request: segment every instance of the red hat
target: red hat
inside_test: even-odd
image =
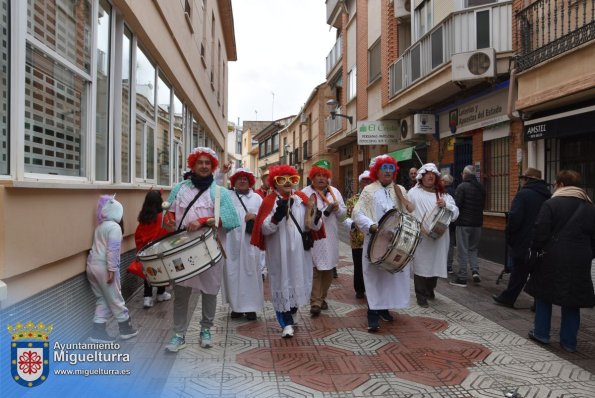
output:
[[[187,164],[188,168],[192,169],[198,157],[203,156],[208,156],[211,160],[211,172],[215,171],[219,164],[217,155],[213,149],[206,147],[197,147],[192,150],[187,159]]]
[[[242,176],[247,177],[249,182],[249,186],[252,188],[255,184],[255,177],[253,173],[249,169],[243,168],[238,168],[230,177],[231,186],[234,187],[237,179]]]
[[[269,167],[268,184],[271,188],[275,186],[274,180],[276,176],[280,176],[287,175],[291,176],[295,175],[299,175],[297,171],[294,167],[287,165],[278,165],[274,166]]]

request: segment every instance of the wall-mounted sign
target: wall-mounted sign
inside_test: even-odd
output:
[[[414,114],[414,134],[429,134],[433,135],[435,132],[435,115],[431,114]]]
[[[395,120],[369,121],[357,121],[357,137],[358,145],[382,145],[397,144],[399,139],[400,129],[400,125],[399,121]]]

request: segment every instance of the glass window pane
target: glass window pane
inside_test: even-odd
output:
[[[135,141],[135,147],[136,151],[135,158],[135,174],[136,178],[143,179],[143,164],[142,160],[145,146],[143,140],[144,136],[145,122],[137,118],[136,122]]]
[[[443,63],[443,45],[442,28],[439,28],[431,34],[431,42],[432,50],[431,48],[432,60],[432,70]]]
[[[25,171],[38,173],[73,176],[86,176],[85,165],[85,154],[86,130],[88,82],[52,60],[44,54],[27,44],[26,52],[25,81]]]
[[[477,12],[476,17],[477,45],[478,49],[490,47],[490,13],[489,9],[484,11]]]
[[[9,151],[8,118],[8,93],[9,71],[9,50],[8,45],[9,41],[8,32],[10,31],[8,7],[9,7],[8,0],[0,0],[0,24],[2,27],[0,30],[0,174],[9,174]]]
[[[145,114],[149,119],[153,120],[155,116],[155,68],[141,49],[137,47],[136,58],[136,111]]]
[[[412,82],[420,78],[421,74],[421,52],[420,45],[415,46],[411,51],[411,80]]]
[[[147,124],[146,129],[146,178],[151,180],[155,179],[155,162],[154,153],[155,147],[154,143],[155,137],[155,129]]]
[[[121,126],[121,182],[131,182],[131,163],[130,159],[131,153],[130,103],[131,102],[130,93],[131,50],[131,32],[125,28],[122,40],[122,76],[121,80],[122,90],[122,103]]]
[[[91,28],[92,20],[91,16],[92,6],[89,0],[76,1],[56,0],[28,0],[27,21],[28,33],[71,62],[85,71],[90,73],[91,51]]]
[[[109,103],[110,95],[109,88],[110,42],[110,28],[111,8],[109,4],[106,0],[99,1],[99,10],[97,22],[97,75],[96,80],[97,84],[96,99],[96,115],[95,176],[96,180],[105,181],[109,180],[109,147],[110,147],[108,130],[109,122]]]
[[[167,83],[160,77],[158,79],[158,109],[157,134],[157,138],[156,142],[157,148],[158,176],[158,184],[163,185],[169,185],[170,167],[170,130],[171,110],[172,108],[170,103],[171,95],[171,90]]]

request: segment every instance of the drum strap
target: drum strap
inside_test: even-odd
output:
[[[198,199],[203,193],[209,189],[209,187],[206,188],[201,190],[197,193],[197,194],[192,200],[187,207],[180,221],[180,223],[177,230],[179,231],[182,229],[183,221],[188,212],[192,206]]]

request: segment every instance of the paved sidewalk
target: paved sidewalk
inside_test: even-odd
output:
[[[441,279],[436,299],[426,309],[416,306],[413,293],[410,309],[390,312],[397,318],[391,323],[383,322],[379,334],[367,334],[366,302],[355,298],[353,294],[351,252],[348,246],[342,243],[339,278],[334,280],[329,297],[329,309],[316,319],[310,318],[307,307],[301,308],[299,324],[294,339],[282,339],[270,301],[256,321],[229,319],[229,307],[219,304],[213,332],[214,348],[200,349],[198,324],[201,312],[200,303],[196,306],[186,340],[189,347],[175,354],[165,352],[164,347],[170,335],[173,302],[159,303],[150,309],[142,309],[142,291],[129,302],[135,324],[142,328],[135,342],[124,342],[131,354],[134,376],[127,387],[126,396],[171,397],[362,397],[378,396],[399,397],[504,397],[513,393],[518,397],[595,397],[595,361],[594,350],[595,318],[593,310],[583,310],[578,352],[570,355],[559,348],[553,333],[551,346],[541,346],[524,338],[531,325],[530,298],[524,295],[519,299],[520,309],[509,309],[492,304],[491,294],[503,289],[507,279],[497,286],[495,282],[501,269],[499,264],[481,261],[482,283],[464,288],[453,287]]]

